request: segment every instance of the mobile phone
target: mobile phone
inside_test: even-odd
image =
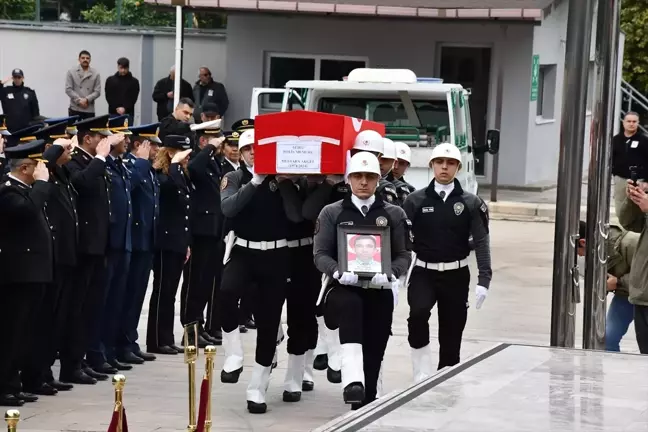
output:
[[[638,175],[638,171],[637,166],[631,166],[630,168],[629,166],[630,172],[630,178],[632,181],[634,186],[637,186],[637,182],[639,177]]]

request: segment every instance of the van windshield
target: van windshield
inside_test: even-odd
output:
[[[432,146],[438,143],[450,141],[450,124],[447,100],[412,100],[421,127],[416,127],[416,122],[409,117],[400,98],[355,98],[324,97],[319,100],[317,111],[355,117],[378,122],[385,124],[387,136],[396,141],[402,141],[414,146]]]

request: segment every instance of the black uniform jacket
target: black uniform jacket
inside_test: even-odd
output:
[[[74,187],[78,192],[79,197],[77,207],[79,223],[79,253],[90,255],[102,255],[106,254],[110,217],[110,177],[106,170],[106,163],[102,160],[92,156],[77,146],[72,156],[72,160],[65,165],[69,171],[71,180]]]
[[[6,175],[0,185],[0,243],[0,290],[3,285],[12,284],[35,283],[51,283],[53,279],[53,245],[52,234],[45,210],[52,186],[48,182],[37,181],[30,187]]]
[[[221,172],[220,165],[215,159],[216,148],[208,143],[205,148],[195,153],[188,165],[188,169],[191,180],[195,188],[191,195],[192,210],[191,223],[192,236],[202,236],[221,237],[223,226],[223,218],[220,201],[220,194]]]
[[[170,251],[185,254],[190,243],[191,186],[179,163],[171,163],[167,174],[157,170],[157,176],[160,186],[160,208],[159,219],[157,227],[156,246],[157,250]]]
[[[70,174],[66,166],[57,166],[56,161],[64,153],[64,147],[53,145],[45,151],[43,156],[46,160],[50,175],[51,192],[46,211],[52,228],[54,240],[54,253],[55,263],[68,266],[73,266],[77,265],[78,241],[77,192],[70,180]]]

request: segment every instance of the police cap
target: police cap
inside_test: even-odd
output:
[[[119,116],[113,117],[109,119],[108,124],[110,131],[114,133],[119,133],[126,134],[130,135],[132,133],[128,130],[129,128],[128,115],[121,115]]]
[[[43,128],[35,132],[34,135],[37,139],[42,140],[49,141],[53,141],[59,138],[68,138],[68,135],[66,131],[67,127],[67,123],[61,121],[61,123],[50,125]]]
[[[9,160],[29,159],[46,162],[42,157],[47,142],[43,140],[32,140],[32,141],[20,144],[10,148],[5,149],[5,155]]]
[[[250,119],[249,118],[245,119],[242,119],[235,122],[232,126],[232,130],[240,133],[243,131],[254,128],[254,119]]]
[[[171,148],[181,150],[186,150],[192,148],[192,143],[190,138],[186,136],[180,135],[166,135],[163,142],[163,147]]]
[[[129,127],[128,130],[132,135],[137,136],[144,138],[153,143],[159,144],[163,143],[162,142],[159,137],[159,128],[160,122],[145,125],[135,126]]]
[[[4,114],[0,114],[0,135],[6,136],[11,135],[6,126],[6,115]]]
[[[48,125],[52,125],[62,123],[66,123],[66,133],[70,135],[76,135],[77,130],[74,124],[78,121],[79,115],[64,117],[52,118],[47,118],[43,121]]]
[[[12,147],[18,145],[22,143],[28,142],[36,140],[35,132],[42,128],[43,128],[44,124],[35,124],[37,125],[32,125],[14,132],[10,135],[6,137],[7,147]]]
[[[238,146],[238,141],[240,137],[240,133],[235,131],[225,131],[227,132],[223,132],[224,138],[225,136],[225,141],[226,143],[234,146]]]
[[[109,114],[100,116],[94,117],[78,121],[74,124],[79,132],[96,133],[106,136],[112,135],[109,129],[108,123],[109,121]]]
[[[221,134],[221,119],[216,119],[218,120],[209,121],[191,125],[191,130],[195,132],[198,136],[203,135],[217,135]]]

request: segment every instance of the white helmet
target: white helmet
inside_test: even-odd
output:
[[[244,131],[243,131],[239,137],[238,146],[239,151],[245,147],[250,145],[254,145],[255,139],[254,129],[249,129]]]
[[[366,130],[359,133],[355,139],[353,149],[358,150],[365,151],[374,152],[382,154],[384,149],[383,141],[383,137],[378,132],[371,130]]]
[[[374,154],[367,152],[359,152],[352,156],[349,163],[348,172],[349,175],[355,173],[373,173],[379,176],[381,175],[380,165],[378,159]]]
[[[411,163],[411,147],[406,144],[402,142],[395,142],[396,153],[397,155],[397,159],[407,161],[405,162]]]
[[[383,152],[381,158],[387,159],[391,159],[396,160],[397,158],[396,152],[396,148],[395,144],[391,139],[387,138],[383,138],[383,148],[384,146]]]
[[[433,148],[429,163],[430,165],[434,159],[441,158],[445,158],[457,160],[459,164],[460,169],[462,161],[461,154],[459,148],[452,144],[448,143],[442,143]]]

